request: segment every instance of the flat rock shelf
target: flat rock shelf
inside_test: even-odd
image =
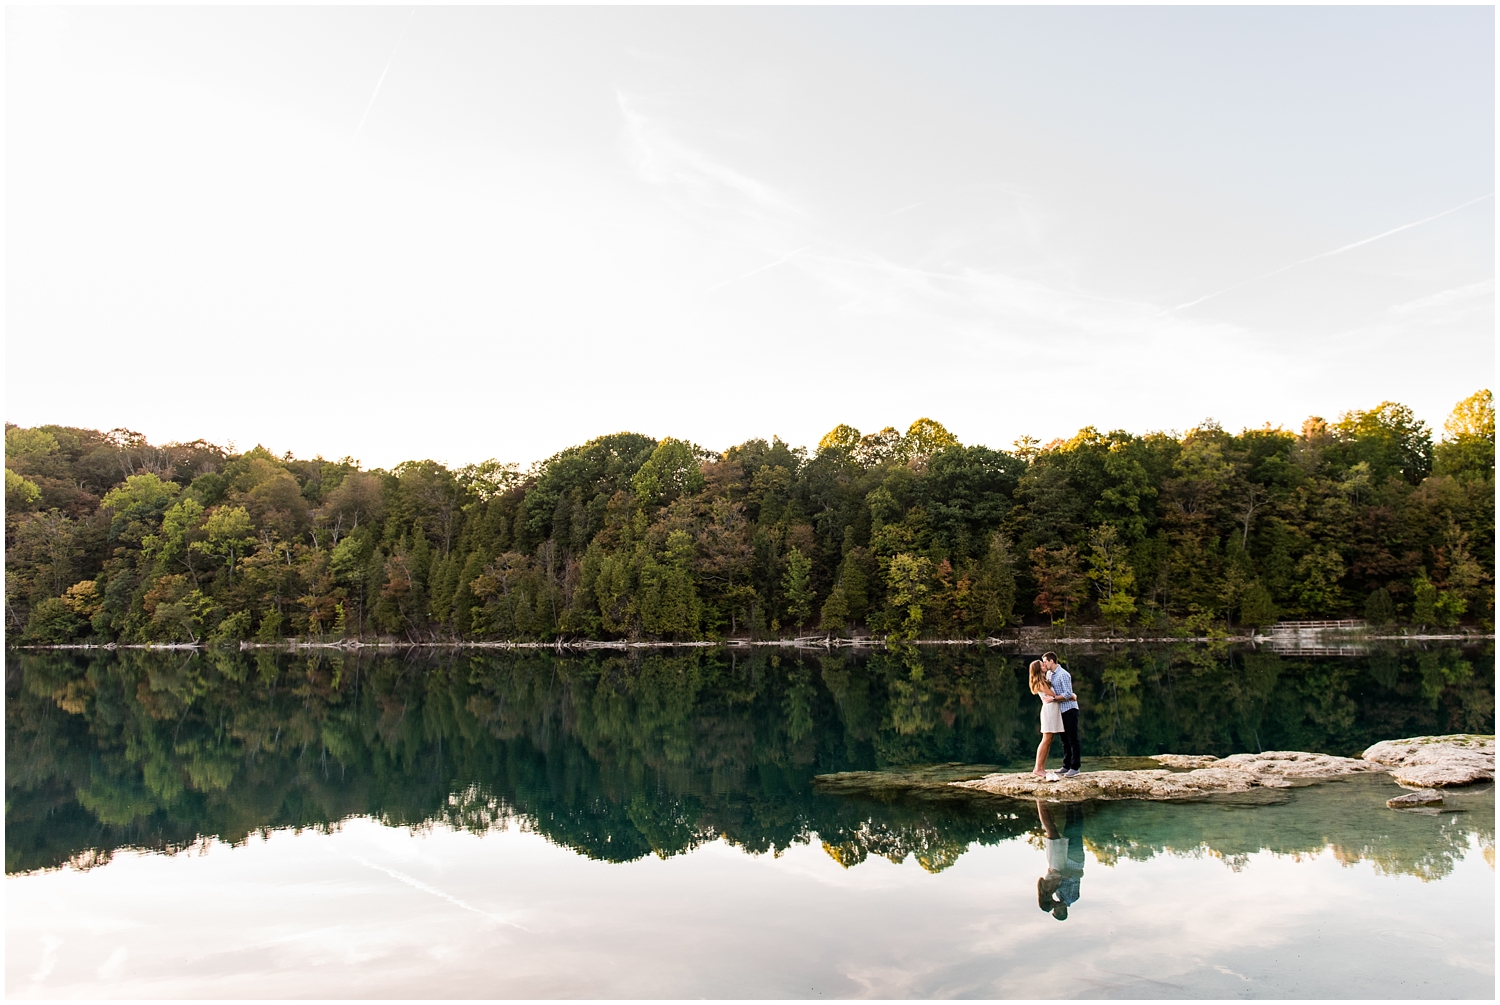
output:
[[[1402,785],[1418,789],[1441,788],[1494,780],[1495,737],[1486,735],[1456,734],[1384,741],[1367,748],[1361,756],[1365,759],[1388,767],[1393,778]]]
[[[929,789],[962,790],[972,794],[1066,802],[1133,799],[1159,801],[1188,800],[1216,795],[1288,788],[1361,773],[1389,773],[1400,785],[1424,791],[1494,780],[1494,736],[1458,734],[1386,741],[1374,745],[1357,758],[1296,751],[1277,751],[1226,756],[1165,754],[1143,759],[1154,766],[1087,771],[1076,776],[1046,780],[1028,772],[987,774],[977,778],[953,778],[956,769],[911,769],[889,772],[847,772],[816,777],[815,784],[827,794],[853,794]],[[1393,808],[1411,805],[1416,801],[1392,801]]]

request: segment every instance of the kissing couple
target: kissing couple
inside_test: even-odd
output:
[[[1072,777],[1079,774],[1081,759],[1079,720],[1079,705],[1073,689],[1070,674],[1059,665],[1055,652],[1045,652],[1039,660],[1032,661],[1029,668],[1029,684],[1031,692],[1039,696],[1042,702],[1040,728],[1042,736],[1038,749],[1033,775],[1053,782],[1060,777]],[[1046,762],[1053,737],[1059,734],[1063,736],[1063,769],[1060,776],[1046,771]]]

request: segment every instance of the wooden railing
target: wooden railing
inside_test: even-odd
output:
[[[1358,631],[1368,627],[1364,620],[1323,620],[1321,621],[1308,621],[1280,622],[1269,628],[1271,634],[1295,634],[1331,631]]]

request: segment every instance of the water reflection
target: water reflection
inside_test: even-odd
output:
[[[1057,805],[1037,799],[1036,808],[1043,836],[1043,845],[1046,857],[1046,872],[1038,882],[1038,902],[1041,909],[1052,914],[1058,921],[1067,921],[1070,907],[1078,901],[1085,862],[1084,831],[1085,807],[1080,804]]]
[[[958,763],[972,771],[1024,761],[1035,736],[1035,701],[1024,691],[1024,656],[988,650],[811,657],[710,652],[569,657],[549,653],[353,654],[325,650],[300,653],[11,652],[7,661],[6,872],[96,864],[124,846],[173,852],[213,837],[231,844],[276,828],[328,828],[356,815],[418,829],[439,824],[476,832],[514,824],[594,859],[617,862],[676,855],[721,837],[753,854],[816,840],[846,868],[875,855],[942,871],[969,847],[1054,831],[1069,843],[1052,897],[1063,906],[1077,896],[1071,817],[1046,821],[1033,806],[945,797],[845,798],[813,790],[814,774]],[[1493,732],[1493,648],[1393,651],[1351,659],[1291,659],[1272,654],[1182,646],[1063,653],[1083,702],[1085,757],[1289,748],[1348,754],[1389,737],[1458,731]],[[1485,824],[1478,817],[1456,824],[1381,811],[1350,828],[1337,821],[1265,831],[1262,812],[1115,805],[1091,809],[1086,841],[1100,858],[1214,850],[1227,858],[1263,847],[1322,849],[1330,840],[1357,856],[1392,856],[1393,868],[1437,875]]]

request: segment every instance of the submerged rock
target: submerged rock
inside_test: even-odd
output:
[[[1406,793],[1400,796],[1387,800],[1387,806],[1396,809],[1400,809],[1443,805],[1444,799],[1443,795],[1434,789],[1423,789]]]
[[[1365,760],[1313,753],[1276,751],[1256,754],[1240,754],[1218,759],[1184,755],[1153,758],[1162,763],[1204,762],[1205,766],[1186,771],[1173,771],[1166,768],[1119,771],[1094,771],[1050,782],[1028,773],[992,774],[976,780],[949,782],[951,786],[1016,798],[1040,798],[1062,802],[1126,799],[1168,800],[1196,798],[1218,793],[1238,793],[1260,788],[1277,789],[1318,780],[1360,773],[1384,771],[1384,767]]]
[[[1444,736],[1429,736],[1386,741],[1375,744],[1363,752],[1363,759],[1389,767],[1392,778],[1401,784],[1422,789],[1456,786],[1494,780],[1495,737],[1470,734],[1455,734]]]
[[[1194,769],[1207,766],[1219,760],[1215,755],[1160,754],[1150,758],[1169,768],[1180,769]]]

